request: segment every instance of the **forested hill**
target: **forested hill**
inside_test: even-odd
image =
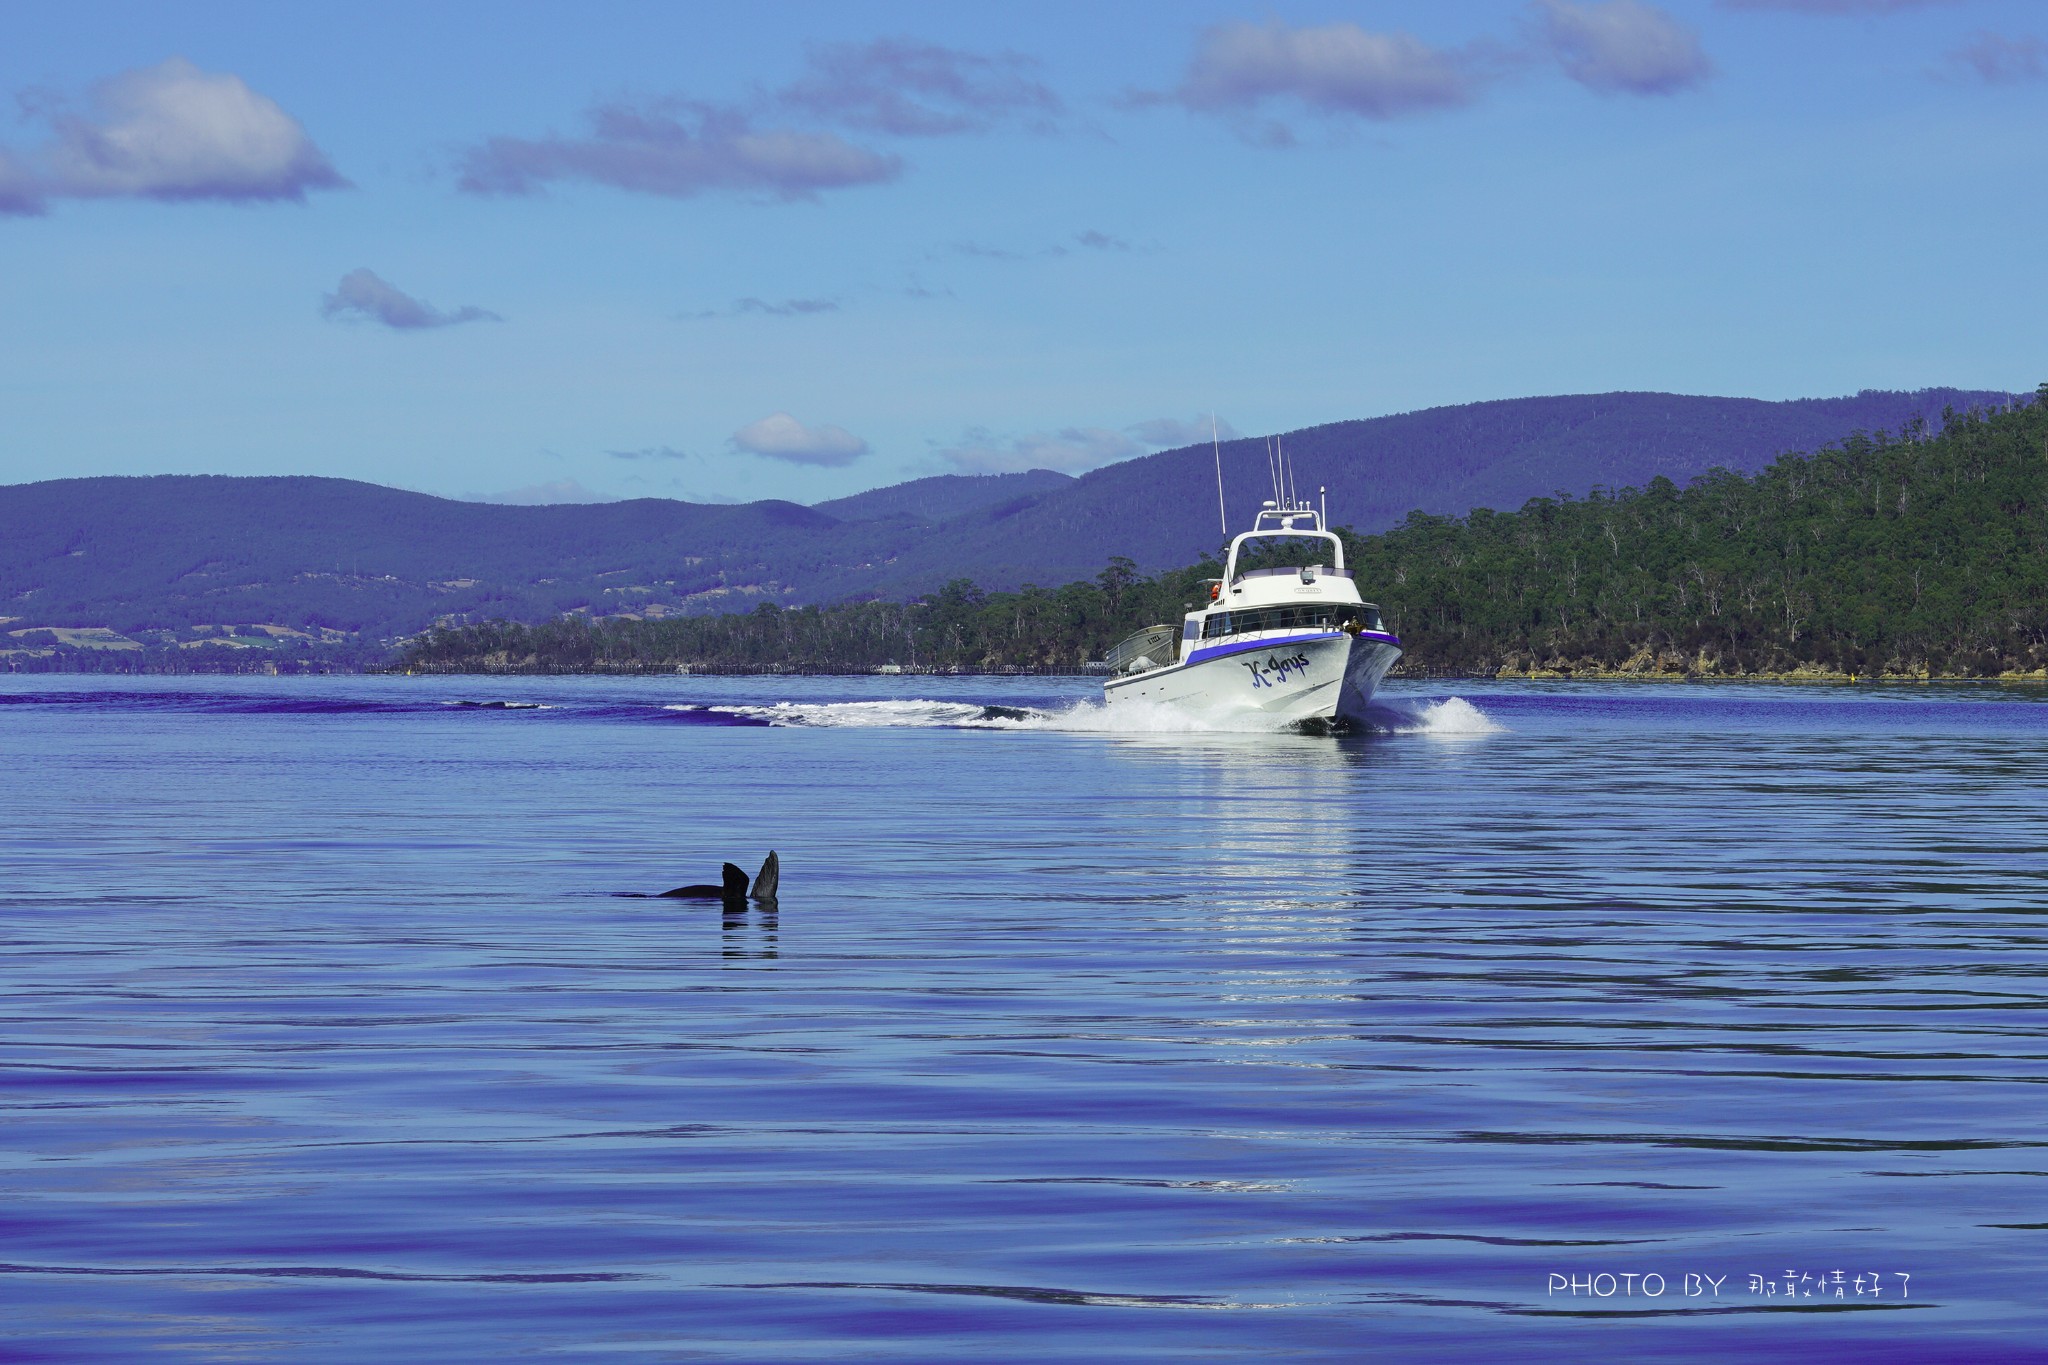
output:
[[[1416,512],[1382,535],[1346,538],[1358,583],[1403,637],[1409,674],[1575,671],[1727,675],[1811,672],[1977,677],[2048,669],[2048,383],[2033,401],[1958,418],[1938,437],[1914,426],[1780,459],[1753,476],[1718,470],[1681,487],[1667,479],[1585,498],[1535,499],[1513,513],[1475,512],[1461,519]],[[803,667],[1075,665],[1141,625],[1175,619],[1213,563],[1141,579],[1124,563],[1060,589],[988,594],[963,581],[915,606],[878,602],[659,622],[563,620],[537,628],[499,623],[433,633],[409,650],[407,664],[420,667],[673,667],[676,663]]]
[[[989,475],[937,475],[814,504],[817,509],[845,522],[905,517],[920,524],[936,524],[988,509],[1006,506],[1021,507],[1046,494],[1061,490],[1073,482],[1074,477],[1044,468],[1013,473]]]
[[[1781,459],[1751,478],[1718,471],[1681,488],[1664,479],[1621,494],[1531,502],[1512,515],[1412,516],[1391,533],[1358,542],[1354,568],[1393,612],[1411,652],[1431,671],[1618,669],[1748,673],[1814,668],[1850,674],[1927,672],[1960,677],[2038,671],[2048,664],[2048,383],[2031,402],[1959,418],[1939,436],[1854,436],[1837,447]]]
[[[171,476],[58,480],[0,488],[0,624],[9,629],[100,627],[131,634],[189,633],[192,627],[265,624],[379,640],[415,632],[441,616],[540,620],[571,609],[599,615],[740,608],[764,598],[805,600],[803,585],[827,574],[885,560],[935,522],[975,525],[1072,481],[1066,474],[1035,471],[1002,476],[945,476],[874,491],[814,509],[783,501],[711,506],[656,498],[588,505],[506,506],[458,501],[348,480],[308,477]]]
[[[92,625],[125,632],[211,623],[274,623],[385,637],[418,629],[441,614],[539,617],[577,608],[619,611],[646,600],[655,581],[681,593],[717,589],[728,565],[759,566],[764,547],[784,547],[792,567],[802,567],[804,544],[851,555],[871,548],[858,532],[833,538],[843,524],[827,514],[783,501],[712,507],[658,499],[596,505],[517,507],[461,502],[346,480],[300,477],[161,476],[64,480],[0,488],[0,599],[15,628]]]
[[[2010,403],[2012,394],[1928,388],[1912,392],[1865,391],[1853,397],[1786,401],[1628,393],[1500,400],[1313,427],[1284,434],[1284,445],[1304,491],[1327,485],[1331,520],[1367,533],[1393,528],[1412,510],[1456,516],[1476,507],[1512,510],[1533,497],[1643,484],[1660,475],[1681,483],[1714,467],[1754,473],[1784,451],[1812,450],[1860,431],[1899,430],[1917,419],[1938,429],[1943,413]],[[895,560],[853,573],[832,573],[813,585],[809,600],[830,601],[861,595],[908,596],[964,575],[992,588],[1064,582],[1095,572],[1111,556],[1127,556],[1148,572],[1183,564],[1219,545],[1214,456],[1204,444],[1122,462],[1092,472],[991,524],[947,527],[909,546]],[[1269,492],[1264,438],[1224,442],[1221,451],[1231,527],[1242,528]]]
[[[929,478],[808,507],[781,501],[715,507],[655,499],[585,506],[511,507],[467,503],[338,479],[192,476],[70,479],[0,488],[0,631],[59,630],[57,647],[190,648],[210,640],[243,649],[282,639],[378,641],[416,632],[437,619],[542,621],[558,614],[665,616],[872,597],[911,598],[963,577],[997,590],[1087,577],[1118,555],[1153,573],[1187,562],[1217,545],[1214,455],[1194,446],[1117,464],[1076,479],[1053,472]],[[1506,400],[1312,428],[1284,436],[1302,487],[1328,484],[1332,519],[1365,531],[1391,528],[1413,509],[1457,515],[1477,506],[1516,507],[1529,496],[1690,477],[1712,466],[1757,469],[1776,453],[1923,418],[1938,425],[1944,406],[2002,402],[2005,396],[1932,390],[1791,402],[1633,394]],[[1237,526],[1266,494],[1263,439],[1224,444],[1225,478]]]

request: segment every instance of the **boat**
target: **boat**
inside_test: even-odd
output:
[[[1363,599],[1344,560],[1343,541],[1326,526],[1326,511],[1289,495],[1265,502],[1250,529],[1230,540],[1222,579],[1203,580],[1210,601],[1186,614],[1180,626],[1153,625],[1125,639],[1105,656],[1111,675],[1105,683],[1105,703],[1112,708],[1142,704],[1174,708],[1227,728],[1242,723],[1320,732],[1362,728],[1373,693],[1402,651],[1398,637],[1386,629],[1379,608]],[[1279,567],[1248,567],[1253,560],[1279,558],[1311,561]]]

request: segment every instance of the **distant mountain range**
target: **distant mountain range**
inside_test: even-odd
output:
[[[1092,577],[1116,554],[1150,572],[1187,563],[1220,545],[1214,453],[1205,445],[1132,459],[1076,478],[1052,471],[926,478],[808,507],[777,500],[732,506],[645,499],[610,504],[518,507],[461,502],[346,480],[305,477],[174,476],[67,479],[0,487],[0,632],[0,650],[49,640],[22,631],[100,627],[148,645],[224,639],[252,649],[295,638],[396,638],[442,617],[541,619],[565,612],[657,615],[924,593],[963,576],[995,589]],[[2006,404],[2007,393],[1932,389],[1784,402],[1635,393],[1501,400],[1310,428],[1280,437],[1304,493],[1327,486],[1331,520],[1367,533],[1387,529],[1415,510],[1458,515],[1480,505],[1507,511],[1534,497],[1645,483],[1659,475],[1683,482],[1717,465],[1750,473],[1784,451],[1812,449],[1858,431],[1897,430],[1916,418],[1938,428],[1943,410]],[[1263,437],[1222,444],[1223,480],[1233,530],[1271,493]],[[297,631],[229,634],[220,627],[259,625]],[[60,637],[105,647],[106,638]]]
[[[906,518],[920,525],[934,525],[966,515],[1013,504],[1020,509],[1045,494],[1056,492],[1075,482],[1074,477],[1044,468],[997,475],[942,475],[915,480],[816,504],[815,508],[845,522]]]

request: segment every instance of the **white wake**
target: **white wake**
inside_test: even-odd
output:
[[[781,702],[764,705],[677,704],[663,708],[678,711],[715,711],[785,727],[844,728],[968,728],[1108,733],[1283,733],[1292,725],[1254,712],[1193,713],[1179,707],[1143,702],[1122,703],[1112,710],[1105,702],[1083,700],[1052,709],[924,699],[840,702]],[[1432,701],[1376,702],[1368,719],[1371,729],[1384,733],[1438,737],[1468,737],[1505,732],[1506,728],[1460,697]]]
[[[1507,732],[1507,727],[1498,723],[1465,699],[1453,696],[1439,700],[1397,701],[1383,698],[1372,702],[1368,719],[1374,728],[1396,734],[1413,734],[1444,738],[1464,738]]]
[[[783,702],[766,705],[672,705],[663,709],[683,711],[713,711],[765,721],[771,725],[839,728],[972,727],[1014,728],[1017,723],[990,713],[1005,710],[1019,716],[1030,714],[1019,708],[993,708],[984,704],[915,699],[824,703]]]

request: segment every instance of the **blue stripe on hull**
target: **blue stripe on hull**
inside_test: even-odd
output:
[[[1239,641],[1196,649],[1182,662],[1183,666],[1196,664],[1212,659],[1229,657],[1241,653],[1262,651],[1307,642],[1324,640],[1340,636],[1343,632],[1333,630],[1280,637],[1269,637],[1253,641]],[[1359,632],[1357,638],[1361,643],[1369,640],[1392,645],[1398,649],[1399,640],[1390,634]]]
[[[1348,638],[1343,632],[1329,631],[1222,644],[1198,651],[1188,660],[1153,671],[1109,680],[1105,685],[1105,699],[1113,703],[1121,699],[1191,707],[1196,713],[1233,712],[1263,713],[1300,720],[1362,724],[1375,689],[1402,652],[1395,637],[1385,632],[1360,633]],[[1237,660],[1256,666],[1259,655],[1283,656],[1305,654],[1308,672],[1292,682],[1284,669],[1262,684],[1267,671],[1254,667],[1249,691],[1236,668],[1225,672],[1206,665]],[[1308,660],[1327,661],[1339,650],[1334,670],[1309,664]]]

